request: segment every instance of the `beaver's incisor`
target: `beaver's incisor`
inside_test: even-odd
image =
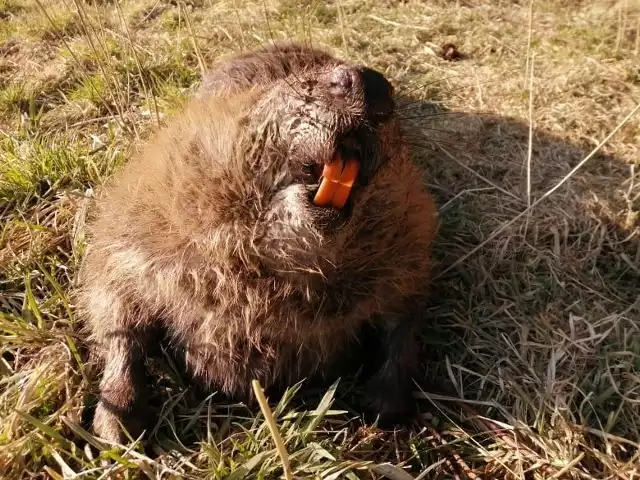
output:
[[[99,197],[95,219],[90,223],[88,248],[81,269],[77,305],[90,330],[104,363],[100,397],[93,423],[97,435],[115,441],[123,440],[118,422],[135,431],[144,389],[144,359],[153,330],[161,329],[199,383],[242,399],[249,399],[251,379],[257,379],[266,387],[287,385],[309,376],[331,377],[331,367],[359,342],[364,327],[374,331],[380,341],[378,355],[370,355],[374,372],[365,383],[368,407],[384,421],[402,421],[413,408],[410,380],[416,358],[415,338],[416,308],[428,284],[430,264],[429,249],[438,225],[433,201],[424,187],[422,174],[412,163],[394,107],[392,86],[380,73],[364,67],[351,65],[317,50],[293,44],[280,44],[224,60],[203,80],[201,90],[181,114],[158,132],[143,153],[127,164]],[[314,206],[311,200],[324,165],[338,154],[360,159],[360,174],[345,210]]]

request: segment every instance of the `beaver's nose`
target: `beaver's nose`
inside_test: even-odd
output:
[[[354,69],[343,66],[339,66],[334,69],[329,76],[328,80],[329,82],[329,88],[332,94],[336,96],[345,96],[349,94],[352,88],[357,83],[356,88],[361,83],[358,72]]]
[[[393,109],[393,88],[383,75],[376,71],[365,67],[351,67],[342,65],[335,68],[327,77],[329,90],[331,94],[337,97],[348,97],[352,95],[363,95],[365,104],[368,115],[373,117],[386,116],[390,114]]]

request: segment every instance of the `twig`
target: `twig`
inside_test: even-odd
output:
[[[473,472],[460,455],[452,451],[449,451],[455,462],[469,479],[474,480],[478,479],[477,475]],[[434,443],[434,447],[438,448],[440,446],[436,443],[439,442],[443,446],[447,446],[447,443],[435,429],[433,426],[426,422],[425,427],[435,439]],[[445,464],[452,470],[452,474],[456,470],[453,465],[453,464],[449,458],[445,459]]]
[[[258,380],[252,380],[252,386],[258,402],[274,441],[283,465],[285,480],[293,480],[293,477],[286,448],[279,433],[276,423]]]
[[[576,427],[586,433],[588,433],[598,437],[604,440],[615,442],[628,445],[639,450],[640,450],[640,443],[615,435],[593,428],[580,425],[576,425]]]
[[[193,31],[189,15],[186,9],[181,1],[180,6],[181,11],[184,13],[185,21],[190,38],[195,51],[199,66],[202,74],[206,72],[205,62],[204,61]]]
[[[494,421],[481,415],[467,404],[460,403],[457,407],[466,412],[472,422],[479,428],[485,432],[493,434],[498,439],[505,443],[510,448],[521,453],[524,453],[531,458],[539,458],[538,454],[528,446],[518,442],[504,433],[502,428],[495,425]],[[545,463],[538,466],[548,475],[555,475],[558,471],[550,465]],[[513,433],[514,437],[518,434],[514,429]]]
[[[533,14],[533,1],[535,0],[530,0],[529,7],[529,20],[528,31],[527,52],[526,56],[525,75],[525,80],[529,74],[529,61],[531,57],[530,55],[532,36]]]
[[[532,155],[533,133],[533,89],[534,67],[534,53],[531,56],[530,78],[529,85],[529,137],[528,141],[527,164],[526,168],[527,172],[527,206],[531,207],[531,165]]]
[[[116,2],[116,10],[120,19],[127,40],[131,49],[131,52],[139,72],[141,83],[147,100],[151,97],[154,107],[157,125],[160,125],[160,116],[156,97],[153,89],[148,86],[146,81],[141,62],[137,53],[135,45],[125,17],[119,2]]]
[[[436,147],[450,159],[458,165],[471,173],[492,187],[504,194],[512,197],[518,199],[516,195],[502,188],[487,178],[477,172],[460,161],[453,155],[448,151],[444,149],[440,144]]]

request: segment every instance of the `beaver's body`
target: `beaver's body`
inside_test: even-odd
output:
[[[370,407],[384,419],[400,419],[411,406],[410,373],[415,360],[413,308],[426,290],[429,278],[429,250],[437,225],[434,205],[403,141],[401,129],[393,113],[390,86],[381,75],[300,46],[269,48],[224,61],[205,79],[199,96],[157,136],[143,154],[129,163],[99,199],[96,220],[91,224],[88,250],[81,270],[78,306],[106,363],[94,425],[97,433],[106,439],[121,440],[118,420],[133,429],[143,384],[143,361],[151,330],[162,329],[193,374],[207,386],[246,399],[253,378],[267,386],[288,384],[315,374],[330,375],[333,362],[356,344],[363,326],[374,325],[382,339],[377,369],[368,382]],[[360,182],[344,211],[317,207],[310,201],[318,183],[318,166],[330,161],[338,151],[358,158],[361,164]]]

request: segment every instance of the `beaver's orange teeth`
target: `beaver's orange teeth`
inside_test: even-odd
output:
[[[340,209],[344,208],[352,189],[359,171],[360,163],[355,159],[349,159],[346,163],[332,200],[332,206],[335,208]]]
[[[316,206],[325,207],[331,205],[333,197],[338,186],[338,184],[335,179],[339,179],[344,166],[344,162],[339,154],[336,154],[330,163],[325,164],[319,189],[314,197],[313,202]]]
[[[358,174],[360,165],[357,159],[353,158],[347,160],[346,165],[340,153],[336,153],[332,161],[324,166],[322,177],[319,189],[312,202],[317,206],[331,206],[337,209],[341,209],[345,206]]]

